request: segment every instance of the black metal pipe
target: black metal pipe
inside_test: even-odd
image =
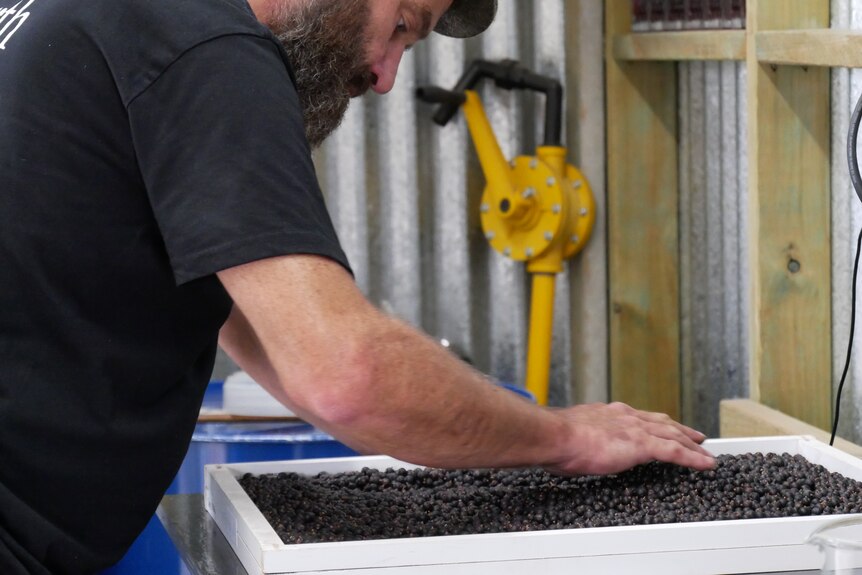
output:
[[[441,104],[449,106],[453,106],[456,111],[466,100],[466,95],[462,92],[451,91],[446,89],[434,86],[424,86],[416,89],[416,96],[421,100],[428,103],[432,103]]]
[[[496,62],[475,59],[467,69],[451,92],[458,93],[473,89],[484,78],[492,79],[498,87],[509,90],[516,89],[526,89],[542,92],[546,97],[546,107],[543,146],[562,146],[562,120],[563,90],[560,82],[552,78],[536,74],[521,66],[518,62],[511,60]],[[436,124],[444,126],[454,117],[463,101],[459,102],[453,98],[447,97],[441,104],[433,118]]]

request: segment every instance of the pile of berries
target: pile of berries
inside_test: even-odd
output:
[[[540,469],[492,470],[388,469],[308,476],[291,473],[241,477],[240,483],[285,543],[325,542],[614,526],[857,513],[862,511],[862,484],[812,463],[798,455],[758,454],[721,455],[715,469],[701,472],[663,463],[649,463],[617,475],[568,478],[552,475]]]

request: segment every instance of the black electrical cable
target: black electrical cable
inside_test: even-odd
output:
[[[852,280],[850,331],[845,363],[836,396],[832,430],[830,441],[830,445],[833,445],[837,430],[840,411],[840,401],[841,395],[848,371],[850,362],[855,329],[857,280],[860,255],[860,247],[862,247],[862,229],[860,231],[857,241]],[[862,178],[860,174],[857,152],[857,141],[862,115],[862,96],[861,94],[851,117],[847,143],[847,152],[850,180],[858,197],[862,202]]]
[[[833,445],[837,430],[840,408],[840,401],[841,395],[850,363],[852,347],[854,337],[855,327],[856,292],[860,247],[862,244],[862,228],[860,231],[857,242],[852,283],[851,310],[850,329],[849,339],[846,357],[843,371],[836,396],[832,432],[829,446]]]
[[[862,118],[862,96],[861,94],[851,117],[847,143],[847,153],[850,178],[851,182],[858,197],[862,202],[862,177],[860,177],[860,172],[857,154],[857,139],[860,126],[860,118]]]

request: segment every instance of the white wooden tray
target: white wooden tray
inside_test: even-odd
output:
[[[618,575],[622,573],[681,575],[747,573],[817,569],[823,564],[820,551],[805,541],[819,525],[850,516],[841,515],[723,521],[509,533],[285,545],[236,480],[246,473],[259,474],[293,472],[312,475],[321,472],[357,471],[363,468],[417,467],[383,456],[237,464],[209,465],[205,469],[205,505],[250,575],[324,572],[328,575],[404,575],[408,574],[497,575],[536,573],[568,575],[579,573]],[[807,460],[862,482],[862,461],[807,436],[781,437],[709,440],[704,444],[713,454],[776,453],[802,454]]]

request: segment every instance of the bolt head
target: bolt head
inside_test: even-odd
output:
[[[534,255],[534,251],[532,248],[528,247],[525,251],[525,254],[528,258],[533,256]]]
[[[537,159],[533,158],[529,163],[529,167],[532,169],[536,169],[538,165],[538,163]]]
[[[579,237],[576,235],[572,235],[571,238],[571,242],[576,244],[579,240]]]
[[[581,208],[580,213],[581,216],[587,216],[589,212],[587,208]]]
[[[482,203],[480,207],[480,211],[483,213],[485,213],[489,212],[490,208],[490,206],[486,203]]]
[[[545,231],[543,236],[546,241],[551,241],[553,238],[553,233],[550,231]]]
[[[572,182],[572,186],[574,189],[578,189],[582,187],[582,181],[580,180],[575,180]]]
[[[548,177],[546,181],[548,187],[553,187],[556,183],[556,179],[553,177]]]
[[[485,238],[488,240],[493,240],[495,237],[495,232],[491,231],[487,231],[485,234]]]
[[[522,196],[525,200],[526,199],[533,197],[537,194],[534,188],[530,187],[528,187],[522,192]]]
[[[510,247],[506,247],[505,249],[504,247],[503,254],[507,257],[511,255],[511,249]]]
[[[556,214],[560,213],[561,209],[561,208],[560,204],[554,204],[552,207],[552,211],[555,215]]]

